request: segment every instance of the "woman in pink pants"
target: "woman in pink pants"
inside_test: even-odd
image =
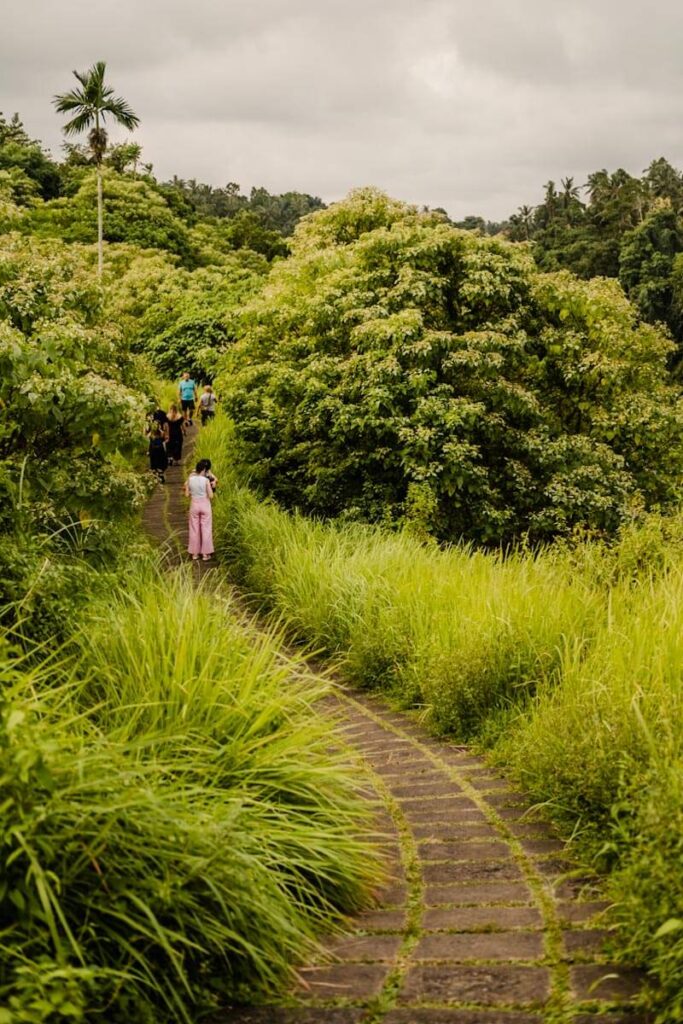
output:
[[[189,537],[188,550],[194,560],[199,559],[200,554],[205,562],[210,559],[214,551],[212,531],[212,511],[211,504],[214,494],[209,480],[202,471],[201,461],[185,483],[185,495],[191,499],[189,514]]]

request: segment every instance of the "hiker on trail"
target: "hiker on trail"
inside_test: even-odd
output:
[[[178,394],[183,412],[183,417],[188,425],[192,427],[193,421],[193,414],[198,394],[197,385],[186,370],[183,374],[178,386]]]
[[[203,470],[203,464],[208,460],[201,460],[197,464],[195,471],[191,473],[185,485],[185,495],[191,499],[189,513],[189,532],[188,551],[195,561],[201,556],[205,562],[210,559],[214,551],[212,531],[212,514],[211,503],[214,497],[213,489],[209,480]]]
[[[165,411],[161,408],[157,408],[152,414],[151,418],[153,423],[157,423],[161,428],[164,432],[167,421],[167,415]]]
[[[200,413],[202,426],[205,426],[207,422],[214,418],[215,414],[216,404],[218,400],[210,384],[206,385],[200,398]]]
[[[153,421],[150,430],[150,437],[148,451],[150,465],[150,469],[153,474],[161,484],[165,484],[165,472],[168,466],[168,459],[166,451],[165,438],[164,432],[158,422]]]
[[[197,465],[198,471],[202,472],[208,479],[213,492],[215,493],[218,485],[218,480],[211,470],[212,464],[210,459],[201,459]]]
[[[167,444],[167,452],[169,459],[169,465],[180,464],[182,460],[182,453],[184,436],[186,428],[185,421],[178,409],[177,405],[172,404],[167,415],[167,420],[166,424],[168,433]]]

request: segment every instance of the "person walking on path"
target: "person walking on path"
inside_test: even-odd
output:
[[[206,426],[207,422],[215,417],[217,398],[210,384],[206,385],[200,398],[200,413],[202,426]]]
[[[170,407],[167,417],[167,428],[168,432],[167,445],[167,451],[170,465],[179,464],[182,460],[182,453],[184,436],[186,428],[185,421],[183,417],[178,410],[177,406],[173,403]]]
[[[183,374],[178,386],[178,392],[179,398],[183,412],[183,417],[188,425],[192,426],[194,412],[198,394],[197,385],[186,370]]]
[[[214,493],[216,492],[218,484],[217,478],[211,470],[212,464],[210,459],[201,459],[197,464],[197,470],[207,477]]]
[[[159,483],[165,484],[165,472],[168,466],[168,459],[166,449],[164,432],[158,423],[154,422],[151,428],[148,452],[151,472],[155,475]]]
[[[197,465],[195,471],[191,473],[185,485],[185,495],[190,498],[188,551],[195,561],[201,556],[204,561],[209,561],[214,551],[212,528],[212,510],[211,505],[214,495],[209,479],[203,473],[202,460]]]

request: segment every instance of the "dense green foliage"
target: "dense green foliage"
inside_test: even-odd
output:
[[[160,581],[158,564],[139,558],[107,595],[93,605],[63,660],[30,666],[1,653],[0,771],[3,781],[0,863],[3,940],[0,946],[0,1018],[8,1024],[71,1021],[194,1022],[200,1010],[233,998],[271,991],[290,977],[292,964],[312,946],[318,929],[331,927],[340,913],[360,907],[379,872],[363,837],[365,811],[345,755],[330,743],[332,723],[314,709],[325,688],[312,682],[293,683],[270,638],[254,636],[234,624],[228,604],[198,593],[185,573]]]
[[[640,179],[621,169],[611,173],[604,169],[589,175],[586,186],[587,201],[581,199],[582,188],[571,178],[563,179],[559,192],[554,181],[547,182],[543,202],[535,207],[522,205],[503,227],[510,239],[530,242],[538,265],[545,270],[568,269],[581,277],[607,276],[619,279],[643,316],[650,322],[666,324],[679,343],[683,342],[683,306],[672,286],[672,278],[683,266],[683,175],[662,157],[652,162]]]
[[[0,429],[0,580],[0,616],[7,604],[12,619],[19,600],[25,628],[35,636],[50,636],[65,624],[66,613],[78,596],[79,560],[72,564],[72,555],[96,558],[113,549],[115,524],[139,510],[147,492],[135,464],[143,451],[142,426],[151,377],[146,367],[123,347],[120,332],[107,321],[103,297],[96,285],[91,261],[81,249],[13,234],[0,239],[0,403],[3,413]]]
[[[129,532],[144,499],[142,422],[161,374],[217,381],[235,421],[234,436],[216,423],[201,440],[225,484],[240,461],[259,489],[291,507],[342,520],[333,526],[290,515],[232,483],[215,509],[219,551],[251,593],[286,621],[296,635],[340,659],[349,678],[420,708],[436,730],[485,744],[609,866],[622,947],[651,970],[660,1024],[683,1021],[679,979],[683,968],[681,847],[683,530],[676,512],[681,480],[681,401],[666,369],[677,357],[661,323],[680,341],[683,328],[683,176],[660,159],[639,180],[621,171],[591,175],[586,204],[570,179],[501,226],[473,217],[453,226],[444,210],[419,211],[367,189],[326,210],[310,195],[156,180],[138,145],[95,138],[55,162],[15,119],[0,118],[0,617],[14,648],[0,638],[0,770],[8,797],[2,802],[0,1019],[11,1022],[192,1020],[222,999],[273,991],[322,927],[362,903],[377,871],[367,855],[351,771],[316,711],[321,689],[287,680],[272,643],[238,629],[220,592],[197,594],[182,573],[161,584]],[[598,540],[508,555],[421,543],[427,536],[495,545],[522,537],[538,542],[578,530],[620,538],[611,549]],[[96,277],[97,190],[93,160],[103,176],[104,273]],[[45,662],[33,642],[66,642],[59,660]],[[369,520],[407,529],[387,534],[350,520]]]
[[[192,179],[188,181],[175,177],[165,186],[180,193],[199,216],[232,220],[238,220],[246,214],[251,215],[263,230],[275,232],[285,236],[290,235],[301,218],[314,211],[321,209],[324,205],[320,199],[303,193],[289,192],[273,196],[264,188],[252,188],[249,196],[241,193],[237,183],[231,182],[223,188],[215,188]]]
[[[31,238],[66,242],[65,256],[76,243],[90,247],[97,242],[97,171],[101,171],[103,196],[104,280],[104,317],[123,330],[127,349],[147,354],[159,373],[172,378],[187,369],[200,380],[211,380],[218,357],[236,338],[236,313],[259,288],[272,260],[288,256],[288,237],[301,217],[323,205],[319,199],[293,191],[276,196],[256,187],[245,197],[233,182],[223,190],[177,178],[160,184],[142,159],[141,146],[129,142],[107,148],[106,136],[98,147],[68,144],[64,161],[57,162],[29,137],[17,115],[9,122],[0,115],[0,234],[17,231]],[[84,265],[90,257],[79,248],[74,258]]]
[[[240,307],[262,286],[268,267],[265,257],[249,250],[217,252],[211,264],[191,271],[179,266],[167,254],[128,246],[110,246],[104,284],[108,316],[119,325],[131,350],[148,356],[158,372],[170,379],[176,379],[186,369],[198,380],[211,380],[218,358],[235,340]]]
[[[540,274],[524,248],[456,229],[434,214],[421,212],[367,189],[305,220],[294,235],[291,258],[273,269],[266,286],[244,316],[244,338],[229,352],[221,387],[237,429],[237,451],[261,488],[286,505],[319,515],[410,522],[440,538],[464,537],[493,544],[526,534],[536,541],[581,527],[612,532],[636,506],[672,502],[680,491],[682,408],[677,390],[668,384],[666,362],[672,347],[664,335],[640,321],[616,284],[605,281],[582,282],[566,273]]]
[[[159,248],[178,255],[188,261],[193,259],[188,227],[173,212],[164,199],[149,182],[122,177],[109,170],[104,176],[104,239],[111,242],[128,242],[144,248]],[[72,196],[60,198],[35,207],[22,225],[26,231],[40,236],[60,238],[68,242],[95,243],[97,236],[96,209],[96,186],[94,172],[86,171],[78,189]]]
[[[404,705],[417,707],[436,731],[485,744],[563,824],[567,832],[582,837],[584,852],[612,871],[610,886],[621,949],[650,970],[658,1024],[683,1022],[680,981],[683,964],[681,824],[683,813],[683,685],[683,519],[651,516],[642,525],[626,528],[613,548],[591,541],[574,548],[556,545],[537,554],[490,554],[459,547],[443,550],[423,545],[406,533],[389,534],[368,526],[317,523],[261,502],[235,478],[232,429],[219,421],[203,434],[200,453],[210,455],[224,487],[214,526],[220,553],[244,588],[300,639],[333,656],[349,679],[360,685],[384,689]]]

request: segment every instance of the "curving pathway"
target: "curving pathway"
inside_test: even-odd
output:
[[[392,876],[375,909],[349,921],[347,934],[329,940],[323,957],[299,970],[299,983],[282,1005],[228,1010],[214,1018],[211,1024],[571,1024],[643,1024],[645,1018],[628,1010],[642,983],[639,974],[610,964],[606,904],[600,898],[598,885],[573,863],[550,825],[531,808],[527,797],[468,750],[430,736],[410,715],[394,711],[381,701],[338,684],[326,702],[346,742],[353,747],[371,782],[385,854]],[[169,470],[166,486],[157,488],[146,509],[145,526],[166,548],[171,565],[183,558],[186,523],[180,468]]]

